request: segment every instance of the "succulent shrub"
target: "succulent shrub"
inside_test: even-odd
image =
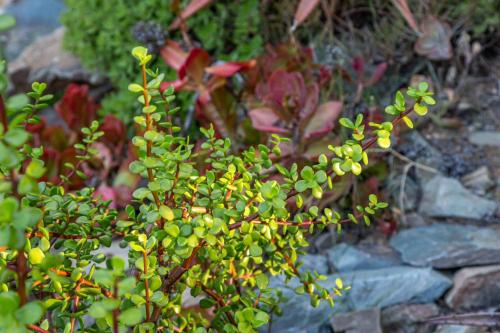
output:
[[[39,181],[47,169],[40,158],[44,148],[27,144],[30,138],[26,126],[40,107],[38,102],[31,102],[12,119],[0,124],[0,331],[5,332],[197,332],[255,332],[270,321],[271,314],[280,314],[280,292],[270,286],[272,275],[301,281],[295,292],[309,294],[313,307],[325,300],[333,306],[335,297],[349,289],[338,280],[333,291],[322,287],[323,275],[300,270],[300,255],[308,245],[307,235],[332,225],[340,231],[344,223],[363,221],[368,224],[371,218],[387,205],[371,194],[366,204],[347,214],[306,204],[304,198],[311,195],[318,199],[333,188],[338,177],[348,174],[359,175],[368,161],[367,149],[377,143],[386,148],[394,127],[402,121],[407,122],[415,107],[397,97],[395,104],[387,109],[394,119],[383,124],[372,124],[374,137],[366,138],[362,115],[353,122],[343,118],[341,124],[352,130],[352,138],[338,146],[330,145],[331,154],[320,156],[315,164],[301,168],[294,164],[288,168],[273,161],[280,153],[280,137],[274,134],[272,146],[258,145],[235,155],[230,151],[231,141],[227,138],[216,138],[213,127],[200,129],[207,139],[198,150],[188,138],[177,135],[180,129],[171,123],[175,113],[173,88],[160,89],[164,75],[148,67],[152,57],[144,47],[135,47],[132,53],[139,65],[142,81],[128,86],[143,106],[141,115],[134,118],[138,134],[131,140],[137,148],[137,159],[130,164],[130,171],[145,178],[144,186],[137,188],[133,194],[134,199],[122,214],[109,207],[111,202],[95,199],[92,187],[68,193],[62,185]],[[407,95],[417,103],[420,115],[427,104],[434,103],[424,84]],[[95,121],[82,130],[84,144],[93,143],[105,134]],[[106,257],[104,248],[111,245],[113,237],[120,238],[120,245],[128,250],[127,257]],[[35,101],[46,101],[43,84],[35,83],[29,96]],[[275,167],[282,177],[270,179],[265,171]],[[198,306],[185,306],[187,294],[197,298]],[[208,167],[201,169],[194,163],[202,155]],[[90,158],[88,152],[78,155],[82,161]],[[80,172],[78,164],[72,170]]]

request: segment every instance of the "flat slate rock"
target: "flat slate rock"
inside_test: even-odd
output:
[[[373,309],[369,309],[346,313],[337,315],[332,318],[331,324],[335,332],[356,333],[364,333],[368,332],[373,333],[382,333],[380,321],[380,309],[377,308]]]
[[[474,132],[469,135],[469,141],[474,144],[476,145],[483,146],[493,146],[500,147],[500,132],[482,131],[477,131],[479,132]]]
[[[335,285],[335,279],[341,277],[345,285],[351,286],[351,290],[345,292],[343,297],[337,298],[333,309],[324,301],[316,308],[311,307],[309,295],[297,295],[293,290],[300,284],[297,279],[291,280],[288,285],[284,284],[283,279],[279,278],[272,279],[271,286],[281,289],[286,300],[282,305],[283,313],[282,317],[273,317],[272,329],[273,333],[316,333],[321,325],[326,322],[335,314],[374,308],[382,308],[403,303],[429,303],[439,298],[451,285],[451,281],[443,275],[429,268],[417,268],[405,266],[359,271],[330,275],[327,280],[320,283],[328,289],[333,289]]]
[[[404,262],[414,266],[431,266],[435,268],[450,268],[483,265],[500,263],[500,231],[494,229],[442,223],[429,226],[418,227],[401,231],[392,238],[390,242],[391,246],[401,253],[401,257]]]
[[[390,247],[381,245],[362,245],[354,246],[342,243],[327,251],[326,253],[333,267],[339,272],[346,272],[358,270],[363,270],[384,268],[394,266],[398,266],[402,263],[399,257],[399,254]]]
[[[465,268],[460,270],[455,274],[453,287],[446,296],[446,302],[452,309],[459,310],[465,310],[486,309],[490,307],[497,307],[500,303],[500,265],[494,265],[492,266],[485,266],[470,268]]]
[[[424,215],[431,217],[452,217],[472,219],[480,219],[494,214],[498,205],[496,202],[482,198],[472,193],[464,187],[460,182],[455,179],[441,176],[436,176],[424,184],[423,188],[422,199],[420,205],[419,212]]]
[[[312,272],[316,272],[320,274],[328,274],[328,262],[326,257],[322,255],[307,254],[300,257],[300,261],[302,262],[302,265],[299,270],[301,273],[309,271]]]
[[[400,304],[384,309],[381,316],[383,331],[393,333],[426,333],[433,332],[434,325],[425,322],[426,319],[438,316],[440,312],[438,306],[433,303],[429,303],[427,304]]]

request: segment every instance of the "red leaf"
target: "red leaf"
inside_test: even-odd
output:
[[[304,134],[306,139],[323,135],[331,131],[334,127],[335,122],[339,116],[341,112],[342,108],[342,103],[338,101],[332,101],[320,105],[317,110],[311,118],[305,128]]]
[[[95,119],[98,106],[88,94],[89,87],[87,85],[69,84],[61,101],[56,105],[56,109],[59,114],[68,125],[69,128],[78,133],[80,133],[81,128],[90,125],[91,121]]]
[[[160,51],[161,56],[165,63],[177,71],[183,66],[185,62],[188,55],[187,53],[183,51],[179,44],[169,39]]]
[[[375,69],[374,73],[373,73],[371,78],[366,82],[365,86],[371,86],[377,83],[381,78],[387,69],[387,63],[383,62],[383,63],[378,64]]]
[[[294,21],[292,28],[292,31],[294,31],[312,12],[319,3],[321,1],[317,0],[301,0],[295,14]]]
[[[180,25],[182,21],[184,21],[193,15],[204,7],[208,5],[213,1],[211,0],[191,0],[191,1],[174,21],[171,25],[169,29],[177,29]]]
[[[307,90],[302,75],[297,72],[289,73],[282,70],[277,70],[269,77],[267,84],[257,86],[257,93],[262,100],[274,109],[281,111],[283,111],[284,105],[287,111],[286,114],[291,113],[297,113],[298,110],[302,110],[306,102],[307,94]]]
[[[182,79],[187,76],[191,79],[200,84],[203,80],[203,77],[205,70],[210,64],[210,57],[208,53],[204,50],[200,48],[193,48],[189,53],[183,65],[178,72],[179,78]]]
[[[116,146],[124,142],[125,138],[125,130],[126,132],[125,126],[122,121],[112,114],[106,115],[100,128],[104,133],[103,139],[109,143]]]
[[[64,151],[68,147],[69,139],[68,135],[64,129],[61,125],[54,125],[56,126],[45,127],[42,133],[42,141],[44,142],[44,146],[48,146],[60,152]]]
[[[409,25],[417,34],[420,34],[419,28],[417,23],[408,5],[407,0],[393,0],[394,5],[395,5]]]
[[[110,208],[115,209],[117,208],[117,198],[118,196],[115,189],[114,188],[109,186],[102,183],[96,190],[93,195],[95,198],[99,198],[103,201],[107,201],[111,200]]]
[[[171,81],[163,82],[160,85],[160,90],[161,92],[165,91],[168,87],[173,86],[175,92],[181,91],[185,86],[188,82],[187,78],[185,77],[184,79],[180,80]]]
[[[276,124],[279,123],[280,118],[277,116],[273,110],[269,108],[264,107],[260,108],[254,109],[249,112],[249,115],[252,121],[252,124],[254,128],[260,131],[271,133],[284,134],[288,134],[289,132],[288,130],[280,127],[277,127]]]
[[[356,57],[353,59],[352,66],[352,67],[356,73],[358,81],[359,80],[363,80],[364,72],[364,59],[361,57]]]
[[[210,74],[217,76],[226,77],[230,77],[242,70],[246,70],[251,68],[256,65],[256,60],[250,60],[245,62],[228,62],[218,65],[211,66],[206,68],[205,71]]]
[[[44,129],[46,126],[46,122],[44,118],[40,117],[40,120],[38,124],[27,124],[26,127],[27,131],[34,134],[35,133],[42,133]]]

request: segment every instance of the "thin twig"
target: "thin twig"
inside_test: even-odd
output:
[[[50,333],[49,331],[42,329],[42,328],[35,325],[30,324],[30,325],[26,326],[29,327],[27,328],[35,332],[42,333]]]

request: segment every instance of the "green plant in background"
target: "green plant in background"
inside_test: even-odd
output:
[[[204,48],[219,59],[224,60],[247,60],[255,57],[261,53],[264,41],[260,34],[261,21],[260,14],[260,0],[244,0],[240,1],[217,1],[211,6],[189,19],[187,23],[194,33],[196,37]]]
[[[141,68],[142,82],[128,85],[143,106],[141,115],[134,118],[139,134],[132,139],[139,152],[137,160],[130,164],[131,171],[144,177],[148,183],[134,192],[134,200],[126,209],[126,217],[122,217],[105,202],[94,198],[92,187],[67,194],[61,186],[37,181],[45,172],[44,162],[39,158],[44,148],[27,145],[29,135],[24,126],[43,105],[31,103],[8,123],[0,124],[0,250],[0,330],[7,332],[127,332],[181,331],[201,333],[209,331],[253,332],[269,322],[271,313],[279,314],[280,291],[270,287],[270,276],[284,275],[287,280],[293,278],[301,281],[296,293],[309,293],[313,307],[326,300],[333,306],[335,296],[349,289],[338,279],[333,290],[326,290],[320,283],[325,277],[313,272],[301,272],[299,256],[308,245],[306,234],[319,231],[330,225],[341,231],[342,224],[362,220],[369,225],[371,217],[388,205],[371,195],[366,206],[359,206],[344,218],[340,212],[304,204],[303,195],[318,198],[333,188],[335,178],[347,173],[359,174],[368,162],[367,149],[377,142],[377,135],[367,140],[362,115],[353,123],[343,117],[341,124],[353,130],[352,138],[340,146],[330,147],[335,157],[320,156],[316,164],[299,169],[296,163],[289,168],[273,162],[273,154],[280,154],[280,137],[275,135],[273,146],[258,145],[237,156],[230,153],[231,140],[215,138],[213,128],[203,129],[206,140],[196,153],[189,139],[175,134],[181,130],[172,124],[172,118],[179,109],[169,107],[174,99],[172,87],[162,92],[160,88],[164,75],[149,68],[152,57],[144,47],[135,47],[132,53]],[[390,113],[394,115],[390,128],[380,124],[387,133],[382,136],[389,140],[392,128],[414,111],[414,105],[408,106],[397,97]],[[75,146],[83,151],[79,158],[86,161],[91,150],[81,148],[93,144],[103,133],[94,121],[90,127],[82,129],[85,144]],[[129,249],[127,259],[118,257],[106,258],[101,247],[109,247],[113,236],[121,236],[121,246]],[[421,106],[431,104],[430,95],[422,85],[407,96]],[[207,311],[183,309],[185,292],[201,297],[199,307]],[[49,100],[50,96],[43,95],[46,85],[35,83],[29,96],[35,101]],[[211,168],[199,172],[192,161],[203,152]],[[265,170],[276,167],[282,176],[279,181],[270,179]],[[80,164],[70,169],[78,174]]]
[[[134,109],[126,92],[126,83],[136,77],[128,51],[139,42],[145,45],[151,41],[138,39],[156,39],[155,44],[161,45],[161,37],[167,35],[167,30],[176,17],[175,7],[179,5],[179,1],[167,0],[146,0],[142,1],[126,0],[93,0],[89,1],[65,0],[67,10],[60,19],[66,28],[64,46],[79,57],[87,68],[98,70],[108,76],[117,90],[103,101],[102,113],[114,113],[126,121]],[[239,2],[229,1],[220,1],[207,7],[187,20],[187,26],[191,30],[195,44],[200,44],[215,56],[221,59],[241,59],[253,57],[261,51],[263,42],[258,33],[260,21],[258,13],[259,0],[244,0]],[[167,73],[167,77],[173,78],[174,72],[167,72],[167,67],[155,57],[153,64]],[[172,37],[182,37],[179,32],[171,30]],[[182,1],[184,6],[189,1]],[[165,33],[161,34],[161,28]]]

